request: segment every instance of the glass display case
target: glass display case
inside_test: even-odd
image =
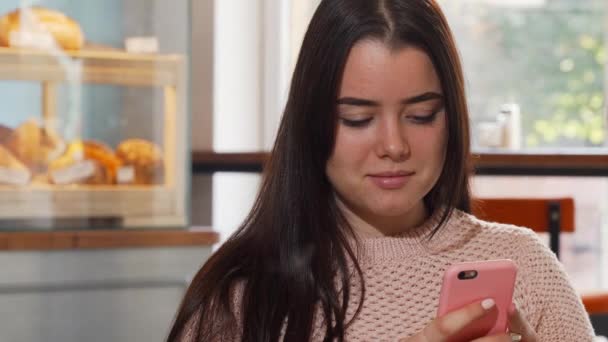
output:
[[[189,183],[188,102],[189,28],[189,2],[164,0],[26,1],[13,0],[0,3],[0,164],[0,227],[4,229],[38,228],[143,227],[181,227],[187,225],[187,190]]]

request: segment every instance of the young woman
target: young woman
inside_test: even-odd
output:
[[[240,228],[204,265],[187,291],[168,341],[336,341],[444,341],[468,323],[493,309],[492,299],[474,304],[434,321],[443,271],[455,262],[509,258],[516,262],[519,270],[514,299],[518,307],[510,314],[510,334],[481,338],[477,341],[592,341],[593,332],[582,305],[557,259],[528,229],[480,221],[469,215],[469,126],[462,71],[453,38],[441,10],[433,0],[323,0],[312,19],[297,62],[284,115],[254,208]]]

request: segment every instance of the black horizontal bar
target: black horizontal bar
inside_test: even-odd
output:
[[[596,168],[566,167],[544,167],[514,166],[475,167],[475,174],[479,175],[530,176],[580,176],[603,177],[608,177],[608,166],[604,168]],[[198,162],[194,161],[192,164],[192,172],[195,174],[208,174],[218,172],[237,172],[260,173],[264,170],[261,162],[255,162],[245,163],[241,162],[235,163],[230,163]]]
[[[551,168],[541,167],[524,167],[510,166],[508,167],[479,167],[475,169],[477,175],[502,175],[507,176],[511,175],[516,176],[575,176],[608,177],[608,168],[588,168],[566,167],[555,167]]]
[[[239,172],[256,173],[260,173],[263,171],[263,167],[261,163],[236,163],[232,164],[228,163],[223,163],[219,164],[200,162],[192,162],[192,172],[195,174],[206,174],[218,172]]]

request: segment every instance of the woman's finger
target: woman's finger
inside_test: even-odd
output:
[[[493,299],[487,299],[480,302],[470,304],[461,309],[456,310],[436,319],[432,322],[422,331],[421,335],[422,339],[419,341],[438,342],[447,341],[450,337],[454,335],[465,327],[470,323],[480,318],[489,311],[495,308],[495,303]]]
[[[510,332],[518,334],[522,336],[521,342],[536,342],[538,341],[534,330],[521,314],[521,313],[515,304],[509,312],[508,327]]]
[[[510,335],[506,334],[502,334],[500,335],[488,336],[477,339],[471,342],[512,342]],[[399,342],[409,342],[420,341],[420,340],[401,339]]]
[[[512,342],[512,340],[509,334],[503,334],[505,333],[498,335],[488,336],[477,339],[471,342]]]

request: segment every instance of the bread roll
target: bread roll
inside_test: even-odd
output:
[[[11,135],[6,141],[6,145],[16,157],[35,173],[46,172],[47,165],[65,150],[65,144],[62,139],[53,133],[41,127],[34,121],[30,120],[17,127]]]
[[[0,144],[4,144],[13,133],[13,129],[12,129],[9,127],[2,125],[0,125]]]
[[[0,18],[0,45],[14,47],[30,47],[49,48],[52,44],[53,40],[62,48],[68,50],[77,50],[81,49],[84,43],[84,36],[81,28],[77,22],[60,12],[39,7],[32,7],[21,10],[17,9]]]
[[[0,146],[0,167],[15,169],[27,170],[27,167],[21,163],[18,159],[14,157],[10,151],[6,148],[2,146]]]
[[[69,166],[75,162],[78,161],[84,160],[84,146],[83,142],[78,140],[69,143],[64,153],[59,157],[53,160],[49,165],[49,170],[55,170],[64,168]]]
[[[122,161],[123,167],[132,167],[134,170],[134,178],[131,184],[158,184],[163,182],[164,174],[163,158],[161,149],[154,143],[141,139],[130,139],[124,141],[117,147],[116,152],[118,158]]]
[[[31,173],[26,166],[21,163],[18,159],[14,157],[10,151],[6,148],[0,145],[0,184],[19,185],[24,185],[28,183],[31,177]]]

